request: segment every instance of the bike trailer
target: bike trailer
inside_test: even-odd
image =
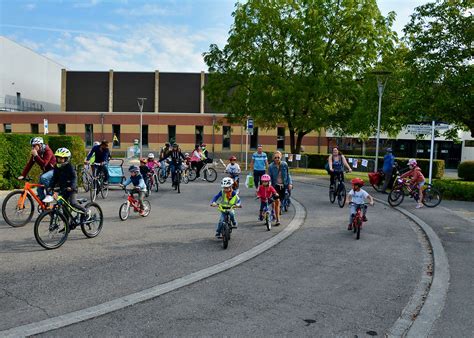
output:
[[[109,184],[121,184],[125,179],[124,173],[123,170],[123,166],[124,160],[122,159],[111,159],[108,166],[109,182]]]
[[[369,180],[370,184],[374,185],[378,185],[380,182],[382,178],[382,176],[380,172],[370,172],[372,173],[368,173]]]

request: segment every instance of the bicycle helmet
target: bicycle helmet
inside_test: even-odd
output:
[[[234,182],[232,178],[228,177],[224,177],[221,182],[221,187],[223,188],[232,187],[232,186]]]
[[[410,158],[407,164],[407,165],[416,166],[417,166],[417,162],[416,160],[412,158],[411,160]]]
[[[142,158],[140,159],[140,163],[146,164],[147,160],[148,159]]]
[[[128,170],[131,173],[135,172],[139,172],[140,171],[139,167],[135,165],[131,165]]]
[[[388,148],[386,148],[386,152],[392,153],[392,148],[390,147]]]
[[[351,180],[351,182],[353,185],[357,185],[361,187],[364,185],[364,181],[362,179],[358,178],[355,178]]]
[[[30,140],[31,147],[32,146],[33,146],[37,144],[42,145],[44,144],[44,141],[42,137],[35,137]]]
[[[203,142],[201,145],[201,148],[205,148],[206,146],[205,142],[204,144]]]
[[[154,159],[154,157],[155,157],[153,153],[149,153],[148,155],[148,159]]]
[[[60,167],[65,164],[68,163],[72,155],[70,151],[66,148],[62,147],[64,148],[58,148],[55,153],[54,156],[56,157],[65,158],[65,161],[62,163],[56,163],[57,167]]]
[[[174,148],[178,148],[180,146],[176,143],[173,143],[172,147]]]
[[[185,158],[189,158],[190,156],[190,154],[188,153],[186,153],[184,154]]]
[[[96,146],[102,144],[98,141],[94,141],[93,146]]]
[[[267,174],[263,174],[265,175],[262,175],[260,180],[262,181],[260,182],[269,182],[271,181],[271,177]]]
[[[238,159],[234,156],[231,156],[229,159],[229,161],[235,161]]]

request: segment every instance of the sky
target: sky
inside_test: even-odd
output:
[[[231,15],[236,0],[48,0],[0,0],[0,34],[53,60],[70,70],[101,71],[112,69],[118,71],[198,72],[207,69],[201,54],[209,50],[209,45],[215,43],[220,47],[224,47],[233,19]],[[428,0],[377,0],[383,16],[392,11],[398,13],[394,28],[399,34],[413,12],[414,8],[428,2]]]

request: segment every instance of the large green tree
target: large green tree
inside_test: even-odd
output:
[[[257,125],[269,128],[281,123],[289,125],[291,152],[299,153],[303,137],[310,132],[322,128],[341,127],[348,123],[347,114],[357,98],[357,88],[356,81],[374,67],[384,52],[392,48],[396,35],[390,28],[394,17],[393,12],[386,18],[381,15],[375,0],[274,0],[270,1],[250,0],[243,4],[237,3],[233,14],[234,20],[226,45],[221,49],[216,45],[211,45],[209,51],[203,54],[209,69],[209,75],[205,90],[208,100],[215,109],[226,112],[231,121],[243,122],[249,116],[253,117]]]
[[[470,130],[474,138],[474,118],[473,83],[474,79],[473,62],[473,41],[474,33],[472,0],[437,0],[437,1],[417,7],[410,21],[404,29],[405,35],[404,39],[409,49],[406,58],[405,86],[403,103],[400,107],[400,112],[409,116],[414,120],[422,118],[428,118],[444,121]]]

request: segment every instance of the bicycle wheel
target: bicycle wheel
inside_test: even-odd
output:
[[[268,211],[265,216],[265,224],[267,228],[267,231],[270,231],[272,226],[271,220],[269,216]]]
[[[431,186],[429,187],[423,191],[423,198],[422,203],[426,206],[431,208],[434,207],[438,206],[441,202],[442,198],[441,193],[435,188]]]
[[[34,228],[34,236],[37,241],[43,248],[48,249],[55,249],[61,247],[67,239],[69,232],[69,225],[65,216],[61,213],[56,210],[47,210],[40,214],[35,223]]]
[[[160,191],[159,190],[158,175],[156,174],[153,175],[153,180],[155,191],[156,192]]]
[[[336,199],[336,192],[335,185],[333,184],[331,184],[329,188],[329,199],[331,203],[334,203]]]
[[[19,202],[24,192],[23,190],[16,190],[9,193],[4,200],[2,204],[2,213],[3,217],[7,224],[13,227],[20,227],[26,225],[30,221],[33,216],[34,210],[34,202],[32,197],[27,193],[24,203],[20,207]]]
[[[395,187],[397,188],[392,189],[388,197],[388,201],[391,206],[394,207],[398,206],[399,205],[403,202],[405,195],[403,191],[403,190],[398,187]]]
[[[340,208],[343,208],[345,204],[346,198],[346,192],[345,185],[341,183],[338,188],[337,195],[338,204]]]
[[[152,189],[150,180],[149,178],[146,184],[146,186],[145,197],[149,197],[149,196],[151,192],[151,187]]]
[[[188,174],[190,172],[184,172],[186,173],[182,176],[182,180],[184,184],[188,184],[189,183],[189,179]]]
[[[167,175],[163,175],[161,170],[160,169],[160,174],[158,175],[158,179],[159,183],[163,184],[163,182],[164,184],[167,178]]]
[[[129,216],[130,212],[130,207],[128,203],[129,202],[126,202],[122,204],[119,209],[119,218],[123,221],[127,220]]]
[[[207,181],[212,183],[213,182],[217,179],[217,173],[215,169],[213,168],[208,168],[208,169],[204,171],[204,177]]]
[[[229,240],[230,238],[229,227],[226,223],[225,225],[224,223],[222,231],[223,249],[227,249]]]
[[[358,219],[356,223],[356,239],[358,240],[360,239],[360,235],[362,224],[362,223],[361,219]]]
[[[149,201],[148,200],[144,200],[143,202],[144,214],[143,213],[142,217],[146,217],[150,214],[151,210],[151,205]]]
[[[87,192],[88,192],[90,188],[90,178],[88,173],[84,170],[83,169],[82,176],[82,185],[86,193]]]
[[[175,178],[176,182],[175,181],[176,188],[178,193],[180,193],[180,188],[181,176],[181,172],[178,171],[176,174]]]
[[[91,182],[90,193],[90,197],[92,202],[94,202],[96,199],[98,191],[98,183],[97,179],[93,179]]]
[[[86,210],[90,210],[90,218],[81,225],[81,229],[84,235],[89,238],[93,238],[97,236],[101,231],[103,224],[103,213],[100,207],[97,203],[92,202],[85,205]]]
[[[99,182],[98,180],[101,195],[103,199],[107,198],[109,190],[109,186],[108,182],[107,184],[104,183],[104,179],[103,174]]]
[[[194,181],[195,180],[197,176],[196,175],[196,170],[192,168],[190,168],[188,172],[188,178],[190,182]]]

